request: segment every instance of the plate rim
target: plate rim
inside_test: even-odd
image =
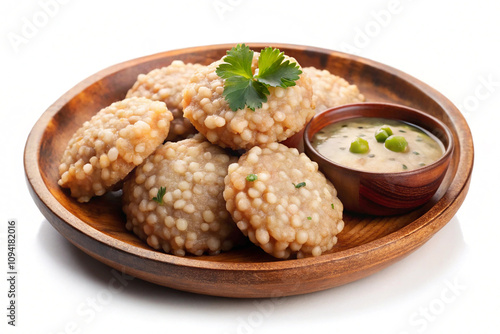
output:
[[[60,220],[81,233],[107,247],[111,247],[118,251],[127,253],[131,256],[157,261],[170,265],[209,270],[256,271],[255,264],[259,265],[258,271],[268,271],[294,269],[344,260],[367,253],[402,242],[426,228],[433,229],[430,234],[426,234],[427,239],[414,248],[417,249],[445,225],[456,213],[464,200],[469,188],[474,159],[474,152],[472,136],[466,120],[455,105],[443,95],[433,88],[403,71],[367,58],[327,49],[311,46],[277,43],[247,43],[252,49],[271,45],[280,49],[285,48],[331,54],[353,60],[403,78],[431,97],[447,114],[452,120],[453,124],[459,122],[461,126],[454,129],[459,139],[457,145],[461,151],[458,158],[456,174],[452,178],[449,186],[439,200],[422,215],[402,228],[385,236],[361,245],[337,252],[324,254],[319,257],[266,262],[226,262],[201,260],[194,257],[182,257],[137,247],[106,234],[89,225],[66,209],[50,192],[43,180],[40,168],[38,164],[42,137],[51,119],[72,99],[81,91],[96,82],[135,63],[144,63],[167,56],[173,56],[203,49],[230,49],[234,44],[215,44],[170,50],[132,59],[104,68],[81,81],[66,92],[47,108],[34,125],[27,138],[23,160],[26,179],[33,198],[47,220],[55,227],[44,211],[48,210]],[[461,174],[457,181],[458,170],[468,171]],[[36,201],[36,196],[40,202]]]

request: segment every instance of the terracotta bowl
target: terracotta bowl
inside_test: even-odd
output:
[[[316,115],[305,128],[304,135],[304,150],[309,157],[318,163],[320,169],[333,183],[346,210],[358,213],[376,215],[391,215],[404,213],[423,205],[431,199],[439,187],[447,171],[453,151],[453,137],[447,126],[436,118],[415,109],[395,104],[379,103],[359,103],[332,108]],[[312,145],[311,140],[316,133],[329,124],[359,117],[374,117],[399,120],[416,125],[428,131],[441,140],[445,147],[445,151],[441,158],[429,165],[413,170],[394,173],[387,173],[369,172],[353,169],[336,163],[320,154]]]

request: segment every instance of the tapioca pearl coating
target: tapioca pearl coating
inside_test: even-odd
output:
[[[216,74],[216,69],[224,60],[219,60],[197,71],[196,75],[192,76],[183,93],[183,100],[184,116],[189,119],[196,128],[211,142],[220,146],[235,149],[249,149],[256,145],[261,145],[284,140],[301,130],[314,114],[314,109],[312,85],[309,77],[305,74],[300,75],[300,79],[296,81],[296,85],[285,89],[278,87],[269,87],[270,94],[267,98],[267,102],[263,103],[261,108],[257,108],[253,111],[247,108],[235,111],[231,110],[223,95],[224,80]],[[256,71],[260,54],[255,52],[251,71]],[[296,62],[293,58],[286,58],[291,61]]]
[[[71,195],[81,202],[87,202],[94,196],[102,195],[125,177],[163,142],[169,133],[169,123],[174,118],[163,102],[150,100],[145,98],[129,98],[114,103],[107,107],[102,109],[81,127],[75,133],[68,143],[59,166],[59,185],[70,189]]]
[[[278,143],[273,143],[260,147],[256,146],[241,156],[237,163],[230,164],[225,181],[224,197],[226,201],[226,207],[236,222],[239,229],[266,252],[278,258],[318,256],[331,249],[337,242],[337,234],[343,229],[344,223],[342,219],[343,205],[337,197],[337,191],[318,169],[317,163],[313,162],[304,154]],[[246,180],[249,174],[257,175],[257,179],[252,181]],[[304,186],[296,187],[303,182]]]
[[[162,146],[140,166],[135,171],[134,176],[125,182],[123,193],[123,209],[127,217],[126,227],[148,243],[153,248],[177,255],[194,254],[192,255],[215,254],[227,250],[241,243],[245,238],[237,228],[226,208],[222,193],[224,189],[224,178],[227,174],[228,166],[236,161],[236,157],[229,154],[221,148],[212,144],[200,135],[177,142],[168,142]],[[165,191],[161,203],[153,199],[162,187]],[[149,217],[145,222],[141,217]]]
[[[317,113],[333,107],[351,103],[364,102],[365,98],[363,94],[361,94],[357,86],[352,84],[340,77],[331,73],[327,69],[322,70],[314,67],[303,67],[303,72],[307,74],[311,79],[313,90],[313,100],[315,104]]]
[[[189,120],[183,117],[182,104],[182,92],[190,78],[199,69],[204,65],[193,63],[185,63],[180,60],[174,60],[170,65],[160,68],[155,69],[145,74],[139,74],[136,81],[127,93],[127,97],[145,97],[153,100],[165,102],[168,108],[172,113],[174,118],[170,125],[170,131],[167,140],[178,140],[186,138],[194,134],[196,131]]]

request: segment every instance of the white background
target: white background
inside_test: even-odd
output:
[[[500,108],[500,19],[500,2],[491,0],[459,1],[422,0],[332,1],[211,0],[205,1],[85,1],[28,0],[24,1],[2,1],[0,5],[1,39],[0,83],[1,127],[1,157],[0,333],[96,333],[137,332],[170,333],[175,330],[187,333],[314,333],[322,331],[332,333],[498,333],[500,329],[500,291],[497,271],[500,253],[498,207],[498,167],[492,159],[499,154],[498,128]],[[425,245],[403,260],[372,276],[344,286],[316,293],[270,301],[226,299],[185,293],[158,286],[136,279],[129,281],[123,291],[109,293],[108,284],[114,276],[111,269],[81,252],[59,235],[39,212],[30,197],[25,183],[22,156],[28,133],[41,114],[58,98],[81,80],[108,66],[137,57],[174,49],[200,45],[239,42],[278,42],[308,45],[346,51],[390,65],[414,76],[440,91],[459,107],[471,127],[475,143],[475,166],[468,196],[455,217]],[[16,328],[7,325],[6,240],[7,221],[13,217],[18,220],[18,315]]]

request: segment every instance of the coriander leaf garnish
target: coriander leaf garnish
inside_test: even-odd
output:
[[[266,86],[262,83],[238,76],[234,76],[226,79],[225,86],[223,94],[230,107],[234,111],[244,109],[246,104],[251,110],[262,107],[262,101],[266,102],[267,100],[266,94],[269,95],[269,92]]]
[[[332,209],[335,209],[333,202],[331,205]]]
[[[249,174],[246,178],[247,181],[251,182],[256,181],[258,177],[257,176],[256,174]]]
[[[253,74],[251,68],[254,53],[249,47],[244,44],[239,44],[227,52],[227,56],[223,57],[225,62],[219,65],[216,70],[216,74],[223,79],[227,79],[234,76],[240,76],[249,79],[253,77]]]
[[[161,205],[163,205],[163,197],[166,193],[166,188],[164,187],[160,187],[160,188],[157,193],[157,195],[151,200],[153,200]]]
[[[251,68],[254,53],[249,47],[244,44],[239,44],[229,50],[224,58],[224,62],[219,65],[216,70],[216,74],[225,80],[223,95],[228,103],[231,110],[236,111],[247,107],[253,111],[257,108],[261,108],[263,103],[267,102],[267,97],[270,93],[268,87],[279,87],[286,88],[295,85],[295,81],[299,79],[299,76],[302,72],[298,64],[289,60],[284,61],[285,57],[283,52],[275,48],[268,47],[261,51],[258,63],[259,68],[254,75]]]
[[[285,88],[295,86],[295,81],[299,79],[299,76],[302,72],[296,63],[292,63],[288,60],[284,61],[285,57],[283,52],[275,48],[268,47],[261,51],[258,64],[259,66],[259,71],[257,78],[259,81],[273,87],[280,87]]]
[[[312,217],[308,216],[307,219],[308,220],[312,220]]]
[[[291,183],[295,186],[294,187],[298,189],[299,188],[306,186],[306,183],[305,182],[301,182],[297,184],[293,183]]]

